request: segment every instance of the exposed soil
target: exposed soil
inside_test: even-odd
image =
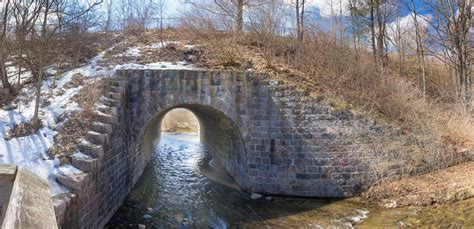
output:
[[[410,206],[424,206],[436,204],[450,204],[462,200],[474,197],[474,162],[471,162],[455,166],[442,170],[431,173],[389,182],[383,182],[371,188],[361,196],[384,207],[391,208]]]

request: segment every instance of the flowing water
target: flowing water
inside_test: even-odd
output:
[[[186,133],[172,134],[163,132],[152,161],[145,171],[143,175],[122,206],[111,219],[106,228],[137,228],[140,223],[148,228],[242,228],[348,228],[354,227],[371,228],[392,228],[419,227],[425,225],[444,227],[474,228],[474,200],[462,201],[452,205],[425,207],[418,207],[395,209],[381,209],[358,198],[342,199],[324,199],[273,197],[268,199],[252,200],[247,193],[241,192],[231,178],[224,172],[209,166],[210,159],[200,143],[197,135]]]

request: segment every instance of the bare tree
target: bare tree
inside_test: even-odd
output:
[[[42,4],[37,4],[37,1],[14,1],[13,10],[13,15],[15,22],[15,46],[16,54],[18,57],[17,63],[18,65],[18,69],[17,88],[19,89],[21,85],[21,78],[23,63],[23,55],[26,48],[27,42],[27,36],[33,32],[35,26],[40,15],[41,8]]]
[[[296,18],[297,36],[297,40],[300,42],[302,42],[304,38],[304,28],[305,10],[305,0],[296,0],[295,5]]]
[[[394,0],[370,0],[371,23],[370,23],[372,35],[375,57],[379,70],[383,76],[388,62],[387,47],[387,25],[393,15],[394,9],[396,5]]]
[[[34,114],[32,118],[32,123],[36,128],[40,124],[38,115],[39,111],[39,106],[41,98],[41,91],[46,63],[47,59],[51,53],[50,52],[51,43],[54,37],[63,25],[68,24],[85,14],[103,1],[96,1],[92,3],[81,12],[77,12],[74,16],[65,19],[60,15],[64,15],[64,5],[66,4],[66,0],[45,0],[43,1],[39,1],[41,4],[41,24],[39,30],[33,33],[29,52],[25,61],[29,64],[32,74],[36,80],[35,105]],[[55,24],[50,24],[52,15],[56,15],[57,19]]]
[[[106,12],[105,21],[104,30],[106,34],[106,35],[110,32],[113,16],[113,0],[106,0],[105,2],[106,8]]]
[[[382,8],[383,6],[382,2],[380,0],[376,0],[374,1],[375,5],[374,4],[375,11],[377,28],[375,38],[376,38],[377,54],[377,61],[379,68],[382,72],[383,74],[383,71],[387,63],[385,59],[385,43],[384,45],[386,30],[386,21],[384,16],[385,16]]]
[[[236,24],[235,30],[238,34],[239,33],[243,31],[244,19],[244,6],[249,4],[250,2],[251,1],[239,0],[214,0],[214,3],[223,11],[234,20]]]
[[[426,96],[426,79],[425,58],[425,48],[422,39],[421,30],[418,19],[418,13],[416,9],[414,0],[410,0],[406,5],[410,12],[411,17],[412,16],[415,29],[416,50],[418,62],[418,65],[421,70],[420,75],[421,84],[423,96],[424,100]]]
[[[389,24],[388,29],[389,34],[387,37],[392,45],[394,46],[398,54],[399,75],[402,76],[404,75],[405,61],[405,52],[406,46],[405,48],[406,43],[404,38],[407,34],[407,30],[404,24],[402,27],[401,16],[396,16],[395,21]],[[402,5],[398,4],[396,10],[397,8],[397,15],[399,15],[401,11],[400,7]]]
[[[471,27],[472,13],[473,4],[471,0],[431,0],[426,2],[430,9],[434,14],[433,18],[424,18],[431,26],[435,32],[431,37],[433,48],[429,51],[432,55],[445,62],[452,70],[454,78],[456,91],[456,95],[463,107],[464,115],[471,116],[472,109],[472,61],[473,41],[469,37],[469,31]],[[440,47],[445,51],[441,54],[436,50]]]
[[[273,0],[262,0],[258,1],[252,0],[213,0],[212,2],[214,6],[217,6],[217,11],[210,5],[210,1],[190,0],[186,0],[185,2],[193,5],[197,8],[208,12],[214,14],[227,17],[231,19],[234,23],[234,30],[237,34],[244,31],[244,24],[245,11],[250,8],[262,6],[273,2]]]
[[[6,63],[8,55],[7,38],[7,32],[9,24],[8,23],[10,17],[11,9],[11,0],[7,0],[0,12],[2,13],[1,19],[0,42],[0,73],[1,77],[2,85],[4,89],[8,90],[9,93],[14,94],[16,93],[16,90],[10,82],[9,83],[8,75],[6,67]]]
[[[156,9],[156,3],[152,0],[121,0],[118,3],[118,8],[121,12],[117,15],[119,20],[123,22],[123,26],[126,32],[133,33],[137,33],[142,31],[146,29],[147,23],[152,16]]]
[[[350,15],[351,25],[352,29],[352,33],[356,60],[358,60],[359,54],[359,47],[363,36],[366,32],[367,26],[366,19],[366,15],[368,11],[366,5],[367,5],[364,0],[349,0],[349,4],[348,4]]]
[[[39,50],[38,56],[37,77],[35,97],[35,107],[33,116],[32,121],[33,126],[39,126],[39,120],[38,115],[39,109],[39,105],[41,93],[41,89],[44,72],[44,64],[46,55],[45,54],[47,48],[48,42],[48,19],[50,11],[53,6],[52,2],[49,0],[45,0],[44,2],[42,15],[43,14],[41,30],[38,40],[38,52]]]
[[[163,47],[164,44],[164,33],[163,28],[164,12],[166,10],[167,2],[166,0],[158,0],[157,2],[157,6],[159,18],[160,25],[159,23],[160,33],[160,40]]]
[[[61,52],[57,56],[70,54],[72,58],[72,65],[77,66],[83,61],[84,47],[88,45],[88,38],[91,37],[89,30],[100,27],[100,23],[101,17],[96,8],[87,9],[91,3],[83,0],[66,0],[61,12],[64,12],[58,19],[63,31],[62,33],[66,43],[63,48],[70,51],[69,53]],[[60,21],[67,21],[68,23],[64,24]]]
[[[377,53],[378,53],[375,40],[376,35],[375,30],[375,9],[376,5],[375,4],[377,0],[370,0],[369,2],[370,16],[369,23],[371,39],[372,50],[375,63],[376,61],[377,63]]]
[[[250,32],[256,39],[261,45],[266,63],[268,66],[272,66],[273,59],[281,46],[278,39],[277,34],[278,28],[282,26],[283,21],[282,20],[285,10],[281,0],[273,0],[268,3],[253,7],[250,13]]]

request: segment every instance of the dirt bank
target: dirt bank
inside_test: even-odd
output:
[[[397,181],[385,182],[371,188],[361,196],[384,207],[392,208],[408,206],[423,206],[437,204],[448,204],[469,198],[474,197],[474,162],[470,162],[461,165],[455,166],[428,174],[402,179]]]

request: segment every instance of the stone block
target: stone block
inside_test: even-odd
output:
[[[113,133],[113,129],[112,125],[98,122],[94,122],[91,127],[93,131],[100,133],[107,134],[111,134]]]
[[[81,140],[78,146],[79,150],[83,153],[91,156],[95,158],[102,158],[105,152],[104,151],[103,146],[99,145],[92,144],[92,143],[86,140]]]
[[[65,217],[67,216],[68,207],[70,207],[71,200],[72,196],[72,194],[68,193],[64,193],[59,195],[52,198],[53,200],[53,204],[57,222],[58,222],[58,225],[62,225],[65,221]]]
[[[87,140],[92,143],[95,144],[101,145],[105,145],[108,141],[108,134],[104,134],[93,131],[88,131],[87,134]]]
[[[118,109],[116,107],[112,107],[106,106],[102,104],[96,109],[102,113],[111,115],[116,116],[117,114]]]
[[[71,158],[71,164],[75,167],[87,173],[92,171],[96,168],[97,164],[97,159],[85,157],[74,155],[72,155]]]
[[[71,173],[60,173],[56,174],[56,178],[59,183],[64,185],[69,188],[75,190],[81,190],[86,184],[88,180],[88,174],[83,172],[79,173],[75,173],[69,172]]]
[[[120,105],[120,101],[113,99],[108,98],[104,96],[103,96],[98,100],[102,103],[107,106],[112,107],[116,107]]]
[[[103,113],[99,113],[97,116],[97,120],[102,123],[111,124],[115,124],[115,120],[116,120],[115,116]]]

